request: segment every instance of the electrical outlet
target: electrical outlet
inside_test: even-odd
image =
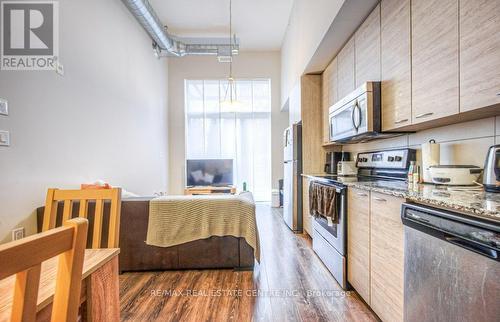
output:
[[[8,101],[4,99],[0,98],[0,115],[8,116]]]
[[[24,227],[20,227],[12,230],[12,240],[18,240],[24,238],[25,232]]]
[[[10,133],[7,131],[0,131],[0,146],[10,146]]]

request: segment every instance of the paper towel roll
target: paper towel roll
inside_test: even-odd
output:
[[[422,151],[422,163],[423,181],[428,183],[432,183],[432,178],[430,174],[429,166],[439,165],[440,161],[440,145],[433,140],[431,140],[427,143],[421,145]]]

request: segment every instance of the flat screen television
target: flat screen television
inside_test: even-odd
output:
[[[187,164],[186,168],[187,172],[187,186],[228,186],[233,185],[233,159],[193,159],[187,160]]]

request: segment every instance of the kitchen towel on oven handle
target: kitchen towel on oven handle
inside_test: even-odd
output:
[[[309,186],[309,206],[310,214],[316,217],[321,216],[325,217],[328,221],[329,225],[334,223],[338,223],[337,191],[337,188],[332,186],[322,184],[318,182],[312,181]]]

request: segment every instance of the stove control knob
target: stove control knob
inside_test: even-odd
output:
[[[363,158],[359,157],[358,160],[358,162],[363,162]]]
[[[394,162],[395,158],[393,156],[389,156],[388,158],[388,162]]]
[[[400,156],[396,156],[395,159],[396,162],[398,162],[402,161],[402,157]]]
[[[367,158],[363,158],[363,162],[368,162],[368,159]]]

